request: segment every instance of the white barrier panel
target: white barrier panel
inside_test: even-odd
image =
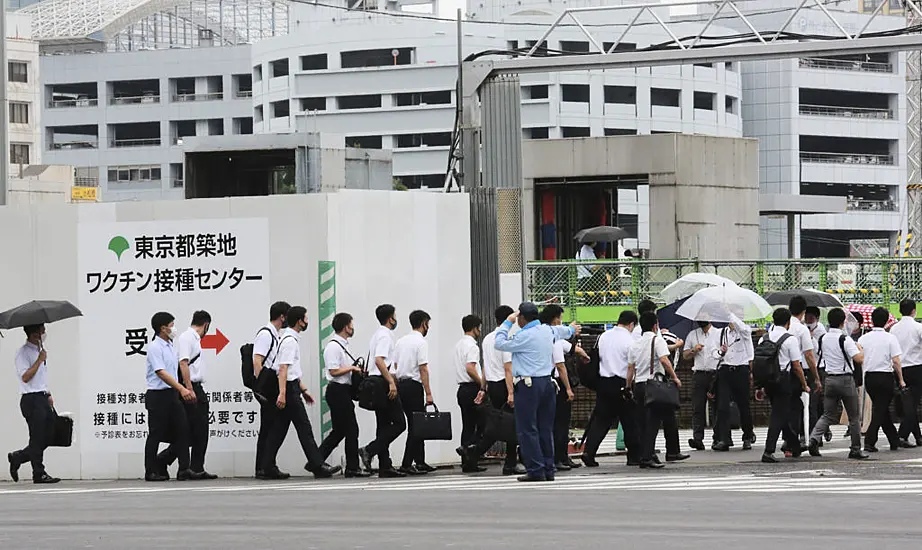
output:
[[[456,441],[426,444],[431,463],[454,461],[460,425],[451,360],[453,345],[461,337],[460,318],[470,310],[469,208],[466,195],[346,191],[328,195],[284,196],[0,209],[0,310],[34,299],[67,299],[82,309],[85,317],[48,326],[49,382],[59,410],[72,412],[76,423],[73,447],[46,451],[46,465],[52,474],[67,478],[137,478],[143,475],[145,360],[144,352],[151,337],[150,316],[158,310],[171,311],[181,332],[198,308],[211,312],[213,329],[202,345],[213,418],[206,467],[221,476],[251,476],[259,409],[240,382],[240,349],[268,319],[269,304],[278,299],[307,307],[312,322],[301,342],[305,381],[318,400],[321,370],[318,346],[317,261],[336,261],[337,310],[355,315],[354,351],[364,356],[375,325],[374,308],[384,302],[396,305],[400,322],[394,338],[409,332],[407,316],[412,309],[425,309],[433,318],[429,335],[433,394],[441,409],[452,411]],[[0,430],[0,441],[8,451],[25,446],[28,433],[18,411],[18,384],[13,372],[13,356],[25,337],[19,329],[6,331],[0,343],[0,363],[8,374],[0,392],[9,419]],[[281,468],[303,474],[304,458],[293,432],[278,456]],[[374,415],[358,410],[362,445],[374,437]],[[320,405],[309,409],[319,444]],[[403,437],[391,447],[395,461],[403,455]],[[339,448],[329,462],[339,463]]]

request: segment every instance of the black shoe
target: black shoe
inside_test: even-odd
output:
[[[855,450],[849,452],[848,458],[858,460],[865,460],[871,457],[867,454],[860,450]]]
[[[279,480],[286,480],[290,478],[290,474],[278,470],[266,472],[261,472],[257,479],[262,480],[276,481]]]
[[[379,470],[378,474],[379,478],[403,478],[408,476],[404,473],[397,470],[392,467],[384,469],[384,468]]]
[[[718,441],[711,446],[711,450],[718,452],[728,452],[731,446],[726,443]]]
[[[876,446],[870,445],[872,446],[865,445],[864,449],[864,452],[869,453],[875,453],[879,452],[878,448]]]
[[[832,430],[827,430],[824,434],[824,438],[826,442],[831,442],[833,435],[831,431]]]
[[[462,467],[462,473],[479,473],[487,471],[487,468],[480,466],[475,463],[470,463]]]
[[[561,462],[556,462],[555,464],[555,468],[559,471],[569,471],[572,469],[568,464]]]
[[[641,461],[639,465],[640,469],[661,469],[666,466],[660,462],[653,461],[652,459],[648,461]]]
[[[757,440],[757,438],[754,432],[753,433],[746,435],[743,436],[745,440],[748,440],[751,444],[755,444]]]
[[[599,463],[592,457],[585,454],[581,454],[580,458],[583,464],[587,467],[591,468],[598,467]]]
[[[555,480],[555,474],[551,473],[549,474],[545,474],[545,481],[550,482],[556,481]]]
[[[507,467],[504,467],[502,472],[504,476],[519,475],[526,475],[527,471],[522,464],[516,464],[516,466],[511,468]]]
[[[368,478],[373,474],[360,470],[347,470],[343,473],[345,478]]]
[[[908,441],[908,439],[901,439],[899,443],[899,447],[906,449],[909,449],[916,448],[916,445]]]
[[[666,454],[666,462],[674,462],[683,461],[691,457],[689,456],[691,455],[680,453],[674,455]]]
[[[811,438],[810,442],[808,446],[808,451],[811,457],[820,457],[822,456],[819,449],[819,442],[816,440]]]
[[[165,476],[160,473],[154,472],[150,472],[145,475],[145,481],[150,482],[164,482],[169,480],[169,477]]]
[[[639,466],[641,465],[641,461],[637,459],[631,459],[629,458],[626,463],[627,466]]]
[[[62,480],[59,478],[53,477],[45,473],[41,476],[33,479],[33,484],[55,484],[60,482]]]
[[[193,472],[187,469],[185,470],[181,470],[177,472],[176,479],[178,481],[188,481],[193,479]]]
[[[10,476],[14,482],[19,482],[19,476],[18,471],[21,464],[15,457],[14,453],[8,453],[9,468]]]
[[[416,469],[420,471],[425,473],[429,473],[433,472],[438,469],[424,462],[422,463],[418,463],[415,465]]]
[[[423,471],[412,465],[407,466],[402,466],[399,471],[408,475],[409,476],[415,476],[424,475],[428,473],[427,471]]]
[[[199,481],[200,480],[214,480],[218,478],[218,476],[207,472],[208,471],[202,471],[200,472],[193,472],[191,476],[191,480]]]
[[[568,457],[566,464],[567,465],[572,469],[574,469],[582,467],[582,464],[579,463],[574,461]]]
[[[372,468],[372,456],[365,447],[361,447],[358,451],[359,458],[365,471],[370,471]]]
[[[541,477],[533,476],[528,474],[517,477],[518,482],[542,482],[546,481],[546,477]]]
[[[688,446],[692,449],[700,451],[706,450],[703,441],[695,439],[688,439]]]
[[[778,463],[778,460],[774,457],[772,453],[770,453],[764,452],[761,458],[761,462],[771,464]]]
[[[752,442],[751,442],[747,439],[743,441],[742,449],[743,451],[747,451],[752,449]]]
[[[658,464],[662,464],[662,462],[657,455],[654,454],[653,458],[652,459],[653,462]]]
[[[342,470],[341,466],[331,466],[325,463],[322,464],[322,465],[309,471],[313,474],[316,479],[325,479],[330,478],[334,475],[338,473]]]

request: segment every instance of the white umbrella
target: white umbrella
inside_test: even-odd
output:
[[[724,322],[730,322],[729,311],[742,320],[752,320],[765,318],[772,313],[773,309],[761,296],[747,289],[734,285],[724,285],[717,287],[710,287],[698,291],[686,300],[676,313],[680,316],[697,321]]]
[[[661,291],[660,296],[661,301],[667,304],[670,304],[692,295],[696,292],[704,288],[728,285],[737,286],[734,282],[724,277],[715,274],[707,273],[692,273],[683,276],[667,286]]]

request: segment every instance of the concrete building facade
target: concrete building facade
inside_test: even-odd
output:
[[[15,165],[39,164],[42,160],[41,142],[42,112],[40,97],[41,82],[38,43],[31,39],[31,18],[27,15],[7,13],[6,47],[7,51],[7,93],[9,129],[10,164]]]

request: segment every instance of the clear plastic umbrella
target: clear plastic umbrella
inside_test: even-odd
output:
[[[715,274],[707,273],[692,273],[683,276],[667,286],[660,292],[660,299],[666,304],[670,304],[692,295],[696,292],[704,288],[727,285],[737,286],[734,282],[724,277]]]
[[[694,293],[677,311],[677,315],[696,321],[723,322],[727,323],[731,322],[730,313],[742,320],[752,320],[765,318],[772,313],[773,309],[763,298],[754,292],[736,285],[725,285],[706,288]]]

